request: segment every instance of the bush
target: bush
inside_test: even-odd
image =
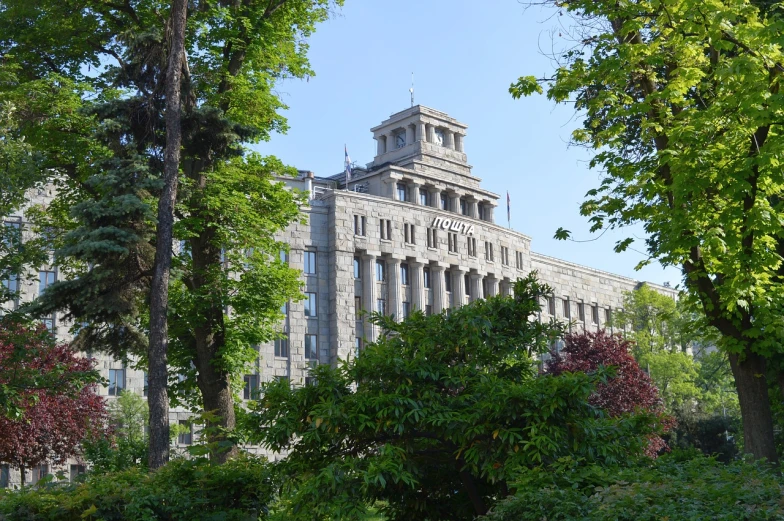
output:
[[[781,478],[761,464],[739,461],[727,465],[693,451],[686,460],[681,452],[664,456],[649,464],[621,469],[579,465],[569,460],[562,461],[556,468],[532,470],[524,473],[517,482],[517,494],[499,502],[483,520],[488,521],[565,520],[598,521],[645,521],[784,520],[783,485]]]
[[[265,519],[276,488],[271,477],[272,467],[266,461],[249,457],[243,457],[218,466],[202,460],[194,461],[178,460],[153,473],[147,473],[137,468],[112,474],[88,475],[82,484],[64,484],[50,483],[43,486],[15,491],[0,492],[0,521],[151,521],[245,521]]]

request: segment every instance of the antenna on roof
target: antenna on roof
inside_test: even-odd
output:
[[[411,88],[409,89],[411,100],[411,107],[415,106],[414,105],[414,74],[412,71],[411,76]]]

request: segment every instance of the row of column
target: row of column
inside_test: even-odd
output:
[[[427,264],[430,270],[430,291],[432,295],[432,313],[440,313],[447,308],[456,308],[465,304],[465,276],[469,271],[460,267],[448,269],[442,264]],[[402,318],[403,289],[400,278],[402,258],[384,258],[387,283],[387,314]],[[378,285],[375,272],[378,255],[365,253],[362,257],[362,305],[365,310],[376,310],[375,306],[378,298]],[[469,302],[472,302],[483,296],[483,280],[486,281],[488,296],[496,296],[500,290],[501,295],[508,296],[512,294],[513,283],[508,279],[500,280],[494,277],[470,272]],[[415,261],[409,261],[409,281],[411,289],[411,310],[425,310],[424,263]],[[373,341],[376,337],[376,327],[367,320],[364,323],[364,337]],[[451,294],[446,293],[445,276],[451,277]],[[447,301],[451,295],[451,302]]]
[[[435,208],[441,209],[441,194],[443,190],[435,187],[425,187],[417,182],[404,182],[410,191],[411,202],[415,204],[419,204],[421,191],[425,188],[429,194],[429,206]],[[484,215],[480,216],[478,206],[480,201],[473,198],[466,198],[467,210],[467,216],[477,219],[481,218],[488,222],[494,222],[493,210],[494,206],[491,201],[482,201]],[[460,205],[460,201],[463,196],[457,192],[445,191],[448,197],[448,204],[446,210],[456,213],[462,214]],[[388,185],[387,190],[387,195],[394,200],[398,200],[397,188],[397,184],[402,182],[400,178],[391,176],[385,181]]]
[[[432,143],[436,142],[435,136],[436,126],[422,122],[418,122],[415,124],[410,124],[405,126],[405,145],[413,144],[416,141],[424,141]],[[464,141],[465,135],[446,128],[440,128],[444,135],[444,141],[441,146],[460,152],[464,152]],[[390,131],[382,136],[377,137],[377,155],[381,155],[385,153],[393,151],[397,149],[397,137],[399,133],[394,131]]]

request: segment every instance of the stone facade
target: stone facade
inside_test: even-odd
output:
[[[379,153],[366,167],[354,167],[348,183],[345,174],[319,178],[308,172],[281,181],[311,194],[306,224],[294,223],[278,238],[289,244],[289,265],[302,271],[306,301],[290,302],[282,329],[289,339],[261,346],[256,372],[247,376],[255,382],[287,377],[293,385],[305,385],[309,370],[316,364],[332,364],[360,353],[365,343],[374,340],[379,332],[363,317],[362,310],[380,310],[399,317],[418,309],[434,314],[489,295],[510,294],[514,280],[534,270],[555,292],[542,303],[542,319],[554,318],[570,322],[570,328],[595,330],[606,326],[614,310],[622,306],[623,292],[637,289],[638,281],[531,252],[531,237],[496,224],[493,211],[498,205],[498,195],[481,188],[481,179],[473,175],[464,150],[467,126],[441,112],[420,105],[395,114],[371,130]],[[144,394],[145,374],[104,356],[96,357],[102,376],[115,382],[114,388],[102,388],[103,395],[115,394],[120,387]],[[67,339],[69,324],[54,319],[53,328],[59,338]],[[186,410],[171,410],[171,423],[188,420]],[[35,298],[40,288],[33,283],[23,289],[24,299]],[[44,192],[31,195],[31,203],[44,205],[51,195]],[[658,291],[675,297],[675,290],[652,284]],[[41,267],[42,271],[53,271],[57,277],[55,266]]]

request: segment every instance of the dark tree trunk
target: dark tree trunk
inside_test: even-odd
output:
[[[775,446],[773,422],[768,391],[768,384],[766,376],[766,358],[752,352],[747,347],[743,361],[738,354],[730,354],[729,359],[736,385],[742,417],[745,452],[752,454],[757,459],[765,458],[770,462],[775,464],[779,461]]]
[[[468,495],[476,515],[481,516],[487,514],[487,507],[484,502],[476,487],[476,485],[472,476],[468,471],[460,467],[465,464],[461,457],[457,464],[460,478],[465,490]]]
[[[167,359],[168,337],[168,288],[172,253],[174,206],[176,198],[182,136],[181,131],[181,76],[183,65],[185,30],[187,14],[187,0],[172,0],[172,7],[170,27],[170,45],[166,76],[166,109],[165,113],[166,143],[164,158],[164,187],[159,202],[156,250],[150,296],[150,340],[148,354],[148,397],[150,416],[149,456],[148,463],[151,470],[159,468],[169,460],[168,377]]]

